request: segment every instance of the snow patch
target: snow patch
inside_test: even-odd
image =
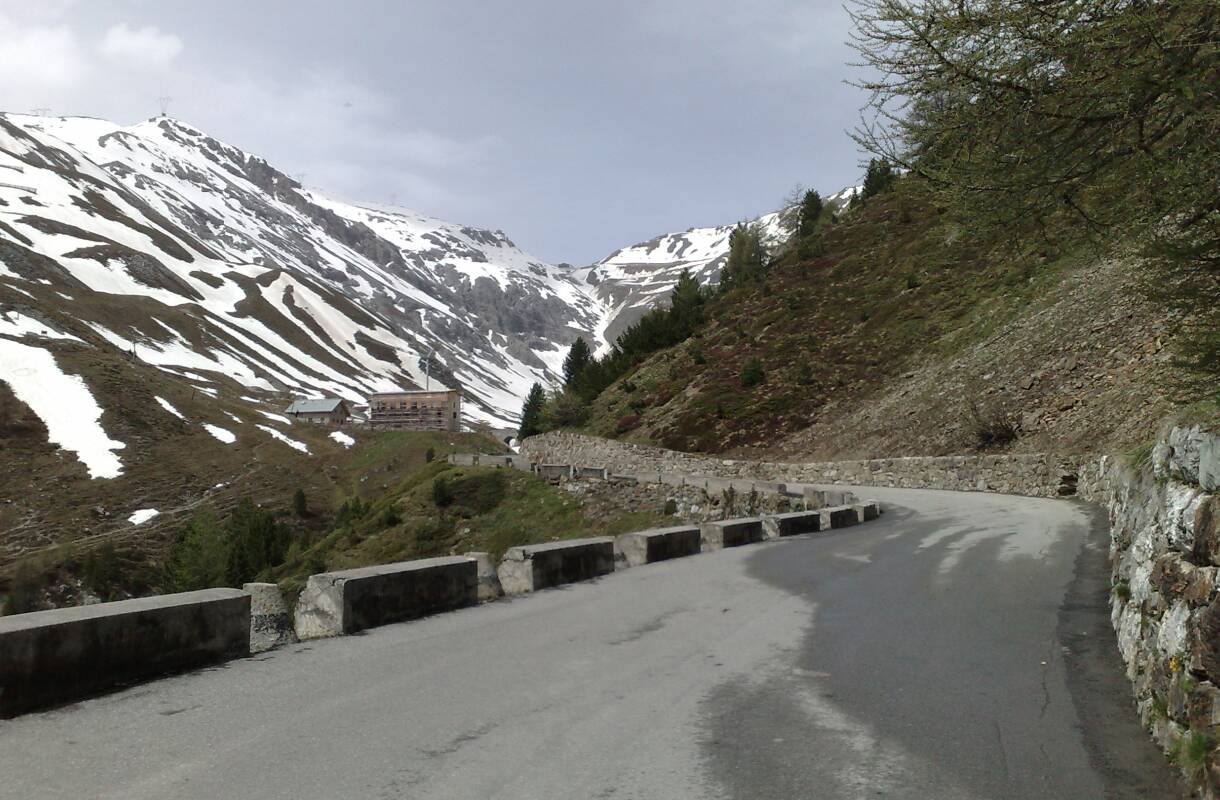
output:
[[[128,517],[128,521],[133,525],[142,525],[160,514],[159,510],[150,508],[148,509],[141,509],[134,512]]]
[[[109,438],[100,424],[102,411],[81,376],[64,374],[51,354],[45,350],[0,338],[0,379],[7,383],[18,400],[30,407],[46,426],[49,441],[73,452],[86,467],[91,478],[113,479],[122,473],[122,463],[114,451],[126,447],[124,443]]]
[[[236,440],[236,435],[232,432],[214,425],[205,423],[203,426],[206,431],[215,438],[226,444],[233,444]]]
[[[355,444],[355,439],[349,435],[339,431],[330,433],[329,438],[342,445],[342,446],[350,448]]]
[[[276,439],[301,452],[307,454],[311,453],[308,448],[304,443],[290,438],[279,431],[266,425],[257,424],[256,426]]]
[[[185,421],[187,418],[165,399],[155,395],[156,402],[165,410],[172,415],[180,419]]]
[[[52,339],[68,340],[82,342],[78,337],[59,331],[31,317],[15,311],[0,312],[0,334],[19,337],[31,336]]]

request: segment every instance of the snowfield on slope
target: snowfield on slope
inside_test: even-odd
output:
[[[125,448],[125,444],[110,438],[99,423],[102,411],[81,376],[65,374],[50,353],[43,349],[0,338],[0,379],[8,384],[16,398],[28,406],[42,420],[48,431],[48,441],[76,454],[93,479],[118,478],[123,469],[121,461],[114,451]]]

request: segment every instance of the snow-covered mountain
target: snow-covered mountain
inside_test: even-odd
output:
[[[19,293],[17,303],[0,299],[0,339],[21,337],[25,347],[39,347],[33,328],[71,336],[92,347],[116,348],[210,394],[224,378],[268,396],[335,394],[360,402],[369,392],[429,385],[463,388],[470,421],[513,425],[530,384],[556,385],[567,346],[579,335],[603,347],[646,310],[664,301],[684,267],[704,282],[715,280],[726,257],[731,226],[691,229],[625,248],[582,270],[547,264],[518,249],[503,233],[449,223],[400,208],[340,201],[304,187],[266,161],[165,116],[126,126],[91,118],[0,115],[0,289]],[[786,237],[791,213],[776,212],[757,219],[772,241]],[[18,378],[0,372],[0,379],[12,384]]]
[[[591,287],[599,301],[609,309],[604,329],[606,339],[611,342],[627,327],[651,308],[664,303],[682,271],[686,269],[702,284],[716,282],[728,255],[730,235],[735,225],[722,225],[714,227],[691,228],[686,231],[662,234],[650,240],[617,250],[591,266],[578,271],[582,280]],[[796,210],[794,206],[744,221],[760,227],[767,246],[774,248],[789,239],[796,221]],[[824,199],[825,203],[840,210],[861,187],[848,187]]]
[[[664,303],[682,271],[686,269],[701,283],[715,282],[728,256],[730,234],[734,224],[715,227],[694,228],[681,232],[663,234],[650,240],[617,250],[591,266],[579,271],[580,276],[609,310],[604,337],[612,342],[622,331],[651,308]],[[750,222],[760,225],[766,241],[775,244],[790,235],[793,215],[789,210],[766,214]]]
[[[406,210],[341,202],[306,189],[265,161],[167,117],[124,127],[98,119],[0,115],[0,279],[35,281],[61,291],[59,308],[37,310],[82,321],[104,341],[207,386],[210,372],[230,376],[253,388],[298,394],[331,393],[358,400],[373,391],[424,385],[426,355],[431,352],[431,384],[463,387],[471,417],[495,424],[512,422],[532,382],[554,383],[567,345],[580,334],[597,340],[610,311],[570,270],[543,263],[517,248],[503,233],[455,225]],[[158,317],[158,306],[188,312],[190,325],[178,328]]]

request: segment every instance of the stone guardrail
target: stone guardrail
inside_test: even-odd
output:
[[[797,511],[763,516],[764,538],[773,539],[787,536],[818,532],[824,530],[821,525],[822,518],[820,511]]]
[[[296,635],[302,640],[352,633],[381,625],[408,620],[477,604],[479,589],[478,561],[469,555],[418,560],[325,573],[310,576],[297,604],[295,619]]]
[[[698,554],[701,550],[701,532],[699,526],[676,526],[629,533],[616,537],[614,546],[616,561],[624,567],[633,567],[664,560]]]
[[[245,656],[250,650],[250,594],[237,589],[211,589],[0,617],[0,717],[11,717],[30,710],[70,702],[139,681]]]
[[[615,570],[788,535],[828,530],[865,519],[867,505],[717,521],[700,526],[679,526],[590,539],[550,542],[509,548],[497,570],[486,553],[419,560],[311,575],[291,615],[277,584],[251,583],[240,589],[215,589],[47,611],[0,618],[0,717],[78,699],[134,682],[267,650],[293,641],[350,634],[370,628],[471,606],[501,597],[599,577]],[[782,492],[787,488],[775,483],[763,489]],[[509,466],[511,461],[500,459],[497,466]]]
[[[701,529],[702,537],[702,551],[710,552],[729,547],[735,547],[763,541],[763,522],[761,518],[738,518],[704,523]]]
[[[508,549],[498,569],[498,576],[503,592],[507,595],[522,594],[567,583],[591,579],[614,571],[614,540],[608,536],[512,547]]]

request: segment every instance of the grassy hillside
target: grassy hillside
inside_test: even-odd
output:
[[[570,538],[611,535],[665,524],[666,516],[652,511],[624,511],[608,518],[587,512],[577,498],[529,472],[487,467],[458,467],[435,461],[416,470],[384,494],[346,514],[342,509],[333,529],[311,545],[296,552],[268,575],[290,591],[299,588],[310,574],[327,569],[340,569],[475,551],[489,552],[497,561],[510,546]]]
[[[900,179],[892,188],[823,227],[801,254],[789,253],[774,265],[763,282],[722,294],[707,307],[708,323],[687,342],[654,355],[602,393],[593,404],[587,431],[686,450],[833,457],[964,452],[981,447],[978,429],[997,426],[1016,434],[1016,440],[995,442],[994,449],[1089,449],[1140,441],[1173,404],[1165,397],[1173,320],[1139,298],[1135,261],[1100,257],[1091,248],[1057,249],[1052,231],[1012,228],[982,236],[932,204],[918,182]],[[764,378],[753,386],[742,369],[757,358]]]

